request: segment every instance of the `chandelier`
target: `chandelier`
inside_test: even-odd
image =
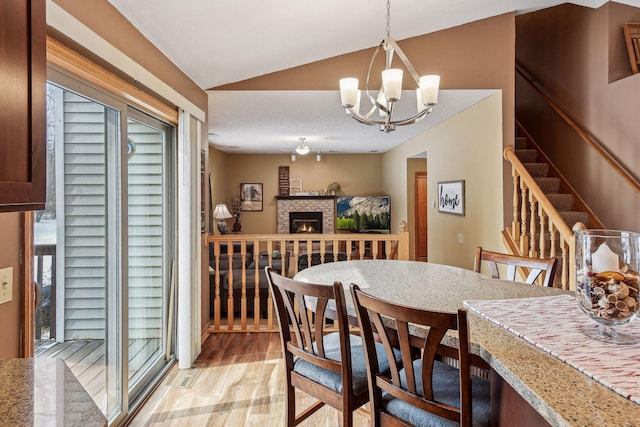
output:
[[[352,77],[340,79],[341,103],[347,114],[362,124],[371,125],[379,125],[381,131],[388,133],[395,130],[395,127],[416,123],[430,113],[437,102],[440,77],[436,75],[427,75],[419,77],[414,67],[395,41],[390,36],[390,2],[387,0],[386,31],[386,38],[377,46],[370,63],[365,84],[366,95],[372,105],[369,111],[363,115],[359,113],[361,92],[358,88],[358,79]],[[418,87],[416,91],[417,103],[417,113],[407,118],[393,120],[394,104],[401,99],[403,70],[391,68],[394,52],[398,56]],[[369,81],[374,61],[381,49],[385,51],[385,68],[382,72],[382,83],[376,98],[371,95],[369,89]],[[374,118],[374,113],[378,111],[380,119]]]

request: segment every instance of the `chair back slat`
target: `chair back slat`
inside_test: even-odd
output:
[[[488,267],[492,278],[501,279],[499,265],[506,265],[506,275],[503,279],[511,281],[516,281],[516,275],[519,267],[527,274],[524,283],[528,284],[532,284],[545,273],[542,282],[542,286],[548,287],[552,287],[555,277],[558,260],[555,256],[548,259],[542,259],[525,257],[483,250],[482,247],[477,247],[475,252],[474,265],[474,271],[480,272],[482,262],[485,262]]]
[[[466,317],[466,311],[461,309],[456,313],[435,312],[391,303],[362,292],[358,286],[351,284],[351,292],[365,346],[365,356],[369,369],[371,401],[375,411],[372,410],[373,425],[378,425],[379,412],[382,407],[382,391],[424,410],[458,422],[462,419],[460,409],[434,399],[433,378],[437,351],[445,334],[450,330],[463,330],[459,337],[468,340]],[[405,381],[401,382],[396,366],[392,363],[390,373],[380,372],[375,353],[373,327],[378,331],[386,351],[391,341],[387,336],[392,329],[397,335],[398,344],[402,355]],[[461,387],[471,388],[469,357],[460,357]],[[416,354],[413,347],[419,345],[422,373],[420,379],[423,389],[421,394],[417,388],[418,380],[411,356]],[[411,334],[410,324],[428,326],[420,329],[426,335],[418,336]],[[471,391],[461,393],[461,399],[471,399]],[[470,403],[462,402],[461,407],[470,410]],[[459,347],[468,353],[468,343]]]

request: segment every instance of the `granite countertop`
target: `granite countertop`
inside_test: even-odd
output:
[[[60,426],[69,427],[80,426],[84,427],[107,426],[106,418],[66,365],[61,359],[43,359],[0,359],[0,425],[16,427],[29,426]]]
[[[640,406],[611,390],[564,362],[535,347],[519,337],[473,313],[469,313],[471,349],[489,363],[492,368],[553,426],[640,426]],[[366,292],[397,303],[435,310],[454,311],[463,306],[464,300],[510,299],[565,294],[570,292],[492,279],[475,272],[459,268],[435,264],[406,261],[364,260],[323,264],[303,270],[296,275],[296,279],[309,282],[330,284],[338,280],[345,286],[347,305],[352,306],[348,285],[355,282]],[[349,307],[350,314],[354,314],[353,308]],[[585,322],[592,321],[585,316]]]

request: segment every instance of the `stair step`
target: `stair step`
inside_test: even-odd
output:
[[[538,153],[535,149],[516,149],[515,153],[519,160],[523,163],[532,163],[536,162],[537,157]]]
[[[528,141],[526,137],[520,136],[516,136],[515,139],[515,150],[526,149],[528,145]]]
[[[573,195],[569,194],[562,194],[558,193],[556,194],[546,194],[547,198],[556,210],[561,211],[569,211],[573,208],[574,199]]]
[[[548,175],[549,167],[548,163],[528,163],[528,162],[523,164],[532,177],[545,177]]]
[[[588,215],[586,212],[574,211],[560,211],[559,214],[571,229],[577,222],[581,222],[584,224],[588,224]]]
[[[545,194],[557,194],[559,190],[560,183],[560,179],[555,177],[538,177],[534,179],[538,185]]]

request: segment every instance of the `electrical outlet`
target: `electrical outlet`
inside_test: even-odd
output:
[[[11,301],[12,300],[13,280],[13,267],[8,267],[0,270],[0,304]]]
[[[464,235],[462,233],[458,233],[457,238],[457,242],[461,244],[465,243],[464,242]]]

